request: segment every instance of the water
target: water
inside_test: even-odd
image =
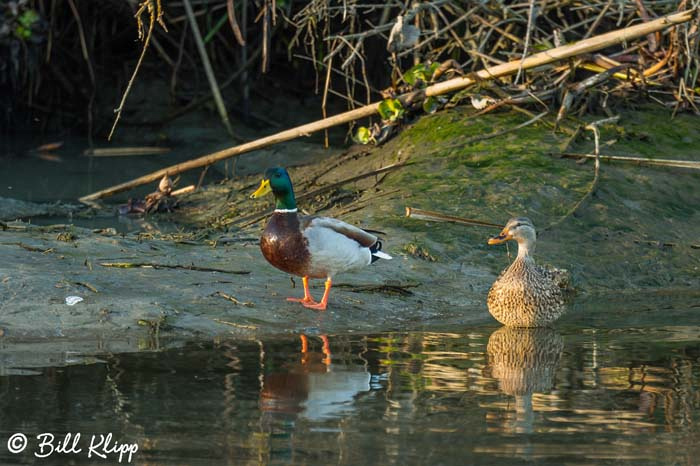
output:
[[[40,203],[46,202],[52,203],[58,200],[72,202],[82,196],[118,183],[124,182],[164,167],[188,160],[202,154],[190,147],[178,148],[167,154],[124,157],[88,157],[81,155],[86,146],[78,141],[69,140],[52,154],[56,159],[45,159],[37,157],[30,149],[6,152],[0,146],[0,197],[5,197]],[[156,189],[157,181],[125,194],[121,193],[110,199],[111,202],[124,202],[130,196],[142,196]],[[196,170],[181,175],[178,187],[197,183],[201,172]],[[204,178],[205,183],[219,180],[223,177],[213,169],[208,170]]]
[[[489,326],[455,329],[450,333],[404,332],[369,335],[285,336],[254,341],[220,341],[179,346],[177,342],[157,342],[171,348],[135,354],[105,354],[84,359],[72,354],[73,365],[20,371],[5,357],[0,378],[0,407],[3,417],[0,445],[16,431],[29,436],[29,448],[18,456],[0,448],[0,461],[5,464],[31,462],[37,433],[52,432],[60,439],[67,433],[81,433],[82,453],[50,456],[39,464],[86,463],[90,435],[112,433],[115,441],[139,445],[131,464],[554,464],[698,464],[700,408],[700,325],[642,328],[605,329],[585,327],[531,330],[508,330]]]

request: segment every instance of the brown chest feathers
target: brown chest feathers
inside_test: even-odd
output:
[[[270,264],[285,272],[300,276],[307,275],[310,259],[307,240],[302,234],[299,219],[296,212],[274,212],[271,217],[261,237],[260,247],[263,255]]]

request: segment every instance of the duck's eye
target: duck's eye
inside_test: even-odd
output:
[[[274,176],[276,178],[280,178],[281,176],[281,174],[279,173],[275,173]]]

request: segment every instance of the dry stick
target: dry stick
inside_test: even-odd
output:
[[[608,2],[603,8],[598,15],[595,20],[586,33],[583,38],[586,39],[593,33],[598,26],[601,21],[604,17],[610,7],[612,6],[613,0],[608,0]]]
[[[518,85],[523,69],[522,64],[527,55],[529,51],[530,42],[535,20],[535,0],[530,0],[528,15],[527,27],[525,41],[523,52],[521,59],[521,64],[514,80],[514,84]]]
[[[176,264],[172,265],[168,264],[146,263],[118,262],[102,262],[98,264],[104,267],[119,268],[141,268],[164,269],[180,269],[207,272],[215,272],[242,275],[250,274],[250,271],[241,271],[227,270],[215,268],[194,266],[195,265],[180,265]]]
[[[115,111],[116,115],[114,122],[107,139],[110,141],[118,123],[127,97],[130,92],[133,83],[142,63],[149,45],[156,20],[156,12],[151,10],[149,27],[140,56],[122,97],[119,106]],[[141,37],[141,29],[139,29],[139,37]],[[140,16],[137,16],[137,17],[140,22]],[[140,11],[136,14],[139,15]]]
[[[700,169],[700,161],[673,160],[671,159],[654,159],[645,157],[627,156],[601,155],[598,157],[604,161],[616,161],[637,164],[644,164],[677,168]],[[597,158],[595,154],[565,152],[557,154],[553,154],[551,155],[569,158],[579,158],[593,159]]]
[[[398,57],[402,57],[407,55],[412,52],[418,51],[421,47],[427,44],[435,39],[440,35],[447,31],[453,31],[453,28],[460,23],[467,20],[472,12],[476,10],[476,8],[472,8],[469,12],[465,13],[454,21],[446,26],[442,29],[433,33],[426,39],[420,42],[408,49],[401,52],[397,54]]]
[[[190,193],[195,191],[196,189],[195,185],[188,185],[188,186],[175,190],[170,193],[170,195],[175,197],[181,195]]]
[[[246,42],[243,36],[235,16],[235,10],[233,0],[227,0],[227,13],[230,25],[236,39],[240,46],[245,46]]]
[[[337,211],[334,215],[334,217],[341,218],[346,215],[353,212],[360,210],[366,207],[370,204],[374,202],[378,199],[393,195],[401,192],[401,189],[396,189],[384,192],[380,194],[372,195],[370,198],[363,200],[361,198],[353,202],[347,207],[341,210]]]
[[[178,53],[177,58],[174,64],[170,81],[170,89],[171,95],[176,95],[177,81],[177,75],[181,66],[183,57],[185,56],[185,52],[184,43],[186,38],[187,32],[187,24],[185,24],[182,29],[180,40],[178,47]]]
[[[378,112],[379,101],[371,104],[324,119],[303,125],[185,162],[161,169],[133,180],[79,198],[83,202],[97,200],[159,179],[166,175],[172,175],[203,166],[231,157],[303,136],[335,126],[370,116]],[[595,51],[663,29],[667,27],[689,21],[693,16],[693,11],[689,10],[660,18],[656,20],[600,35],[590,39],[567,45],[532,55],[522,61],[523,70],[544,65],[574,56]],[[423,90],[410,93],[400,96],[401,103],[421,97],[431,97],[463,89],[480,81],[502,77],[516,72],[521,64],[520,59],[484,69],[474,73],[432,85]]]
[[[502,225],[492,223],[483,221],[459,217],[449,215],[437,212],[413,208],[411,207],[406,207],[406,217],[421,220],[425,220],[439,222],[446,222],[455,223],[472,226],[478,226],[498,228],[502,228]]]
[[[22,231],[43,232],[52,232],[68,230],[73,228],[73,225],[67,224],[56,224],[52,225],[40,226],[29,224],[25,225],[21,224],[5,223],[0,223],[0,227],[4,230]]]
[[[478,20],[484,25],[494,30],[503,36],[507,38],[516,43],[524,45],[524,41],[522,39],[495,25],[478,15],[472,15],[472,18]]]
[[[135,156],[164,154],[171,151],[171,149],[166,147],[154,147],[144,146],[142,147],[123,147],[101,148],[86,149],[83,153],[83,156],[98,157]]]
[[[231,126],[222,96],[218,85],[203,41],[201,35],[198,24],[191,6],[190,0],[183,0],[183,4],[187,15],[204,68],[207,77],[209,82],[213,97],[215,101],[222,122],[230,135],[236,139],[240,139],[235,136]]]
[[[333,60],[333,55],[328,59],[327,70],[324,88],[322,103],[322,114],[324,119],[327,118],[327,113],[326,109],[328,93],[330,86],[331,75]],[[329,149],[329,136],[327,128],[324,134],[324,148]],[[331,45],[331,49],[335,48],[336,42],[335,40]]]
[[[84,31],[81,19],[73,0],[69,0],[69,6],[76,21],[78,29],[82,55],[87,64],[91,85],[91,92],[88,107],[88,134],[89,144],[92,145],[93,105],[95,98],[96,81],[94,72],[89,55]]]
[[[620,116],[615,116],[608,118],[591,123],[585,126],[585,129],[593,132],[594,136],[594,154],[595,159],[594,172],[594,176],[589,188],[582,198],[578,201],[570,211],[560,218],[551,224],[542,229],[543,231],[547,231],[555,227],[574,214],[593,193],[597,186],[599,178],[600,164],[599,147],[600,135],[598,127],[601,125],[617,121]]]
[[[347,178],[321,187],[313,191],[307,192],[297,197],[297,200],[303,200],[308,198],[312,198],[318,195],[340,186],[360,180],[364,178],[381,174],[409,165],[409,163],[404,161],[393,164],[374,170]]]
[[[236,298],[233,296],[220,291],[214,292],[214,296],[219,296],[238,305],[242,305],[248,307],[255,307],[254,303],[241,301]]]

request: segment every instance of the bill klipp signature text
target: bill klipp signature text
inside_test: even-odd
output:
[[[33,449],[34,456],[38,458],[47,458],[53,455],[85,455],[90,459],[117,459],[120,464],[123,460],[130,464],[133,456],[139,449],[137,443],[121,443],[113,438],[112,433],[102,434],[94,434],[90,436],[89,442],[83,439],[81,433],[67,433],[62,436],[57,436],[51,433],[41,433],[36,435],[36,444]],[[22,433],[15,433],[8,439],[7,446],[9,453],[18,454],[26,450],[29,445],[29,441],[26,435]]]

